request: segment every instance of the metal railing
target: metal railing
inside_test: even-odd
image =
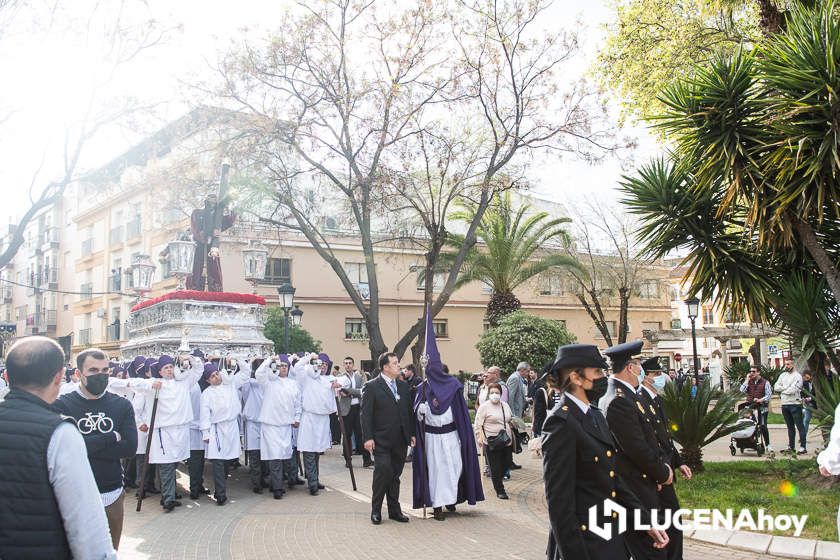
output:
[[[43,313],[43,323],[46,327],[55,326],[57,325],[57,310],[45,310]]]
[[[39,236],[41,245],[56,244],[60,242],[60,235],[58,227],[49,227],[40,232]]]
[[[80,300],[91,299],[93,290],[93,283],[84,283],[80,285],[79,293],[80,291]]]
[[[117,292],[121,291],[122,287],[122,274],[114,274],[109,277],[108,287],[109,285],[109,291],[113,292]]]
[[[91,337],[92,329],[88,328],[79,330],[79,339],[78,343],[82,346],[90,346],[91,342]]]
[[[107,342],[112,342],[121,340],[120,336],[121,334],[121,323],[117,322],[107,325],[106,334],[106,338]]]

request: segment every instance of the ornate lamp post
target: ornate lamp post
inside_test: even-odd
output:
[[[290,312],[294,306],[294,295],[296,290],[290,283],[285,283],[280,286],[277,289],[280,305],[284,312],[284,339],[283,352],[288,354],[289,338],[289,322]]]
[[[692,297],[684,301],[688,309],[688,314],[691,324],[691,329],[693,349],[693,361],[695,382],[699,387],[699,360],[697,350],[696,330],[695,321],[699,314],[699,308],[700,300],[696,297]]]
[[[153,280],[156,267],[153,263],[151,257],[146,254],[141,254],[135,256],[132,262],[131,270],[133,285],[133,289],[141,300],[150,291]]]
[[[195,249],[195,243],[189,240],[179,239],[168,243],[169,275],[177,278],[178,282],[176,290],[185,290],[185,281],[187,276],[192,273]]]
[[[257,284],[265,278],[266,265],[268,256],[268,252],[261,242],[252,240],[249,244],[248,248],[242,251],[242,255],[244,268],[244,276],[247,281],[251,282],[253,289],[253,294],[257,294]]]
[[[291,322],[294,327],[298,327],[301,325],[303,312],[298,305],[295,305],[293,310],[289,313],[291,317]]]

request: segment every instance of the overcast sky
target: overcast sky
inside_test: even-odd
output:
[[[28,206],[28,188],[35,171],[41,168],[39,186],[58,175],[65,124],[81,115],[89,97],[89,83],[103,72],[101,44],[92,42],[76,31],[69,32],[60,24],[74,14],[87,18],[94,0],[76,0],[67,4],[48,33],[43,32],[44,14],[28,12],[13,14],[12,24],[2,25],[0,40],[0,66],[4,69],[3,90],[0,94],[0,119],[7,117],[0,127],[0,182],[3,198],[0,220],[19,216]],[[146,7],[140,2],[124,18],[149,17],[171,30],[165,43],[150,50],[112,77],[110,93],[134,95],[142,100],[164,101],[177,98],[184,90],[180,83],[201,75],[215,58],[215,53],[246,27],[252,29],[271,29],[277,20],[279,0],[208,1],[190,0],[148,0]],[[583,195],[609,199],[622,173],[630,170],[628,162],[609,159],[594,166],[570,157],[543,156],[533,163],[529,175],[534,179],[536,192],[572,206]],[[603,24],[610,20],[609,0],[556,0],[541,25],[580,29],[581,60],[573,66],[584,70],[592,60],[603,35]],[[185,106],[175,101],[159,104],[155,117],[148,117],[124,130],[99,135],[83,156],[83,168],[95,167],[122,152],[144,135],[185,112]],[[643,162],[656,152],[656,145],[640,127],[626,131],[640,141],[632,161]],[[83,26],[96,24],[80,19]],[[102,19],[110,15],[100,11]]]

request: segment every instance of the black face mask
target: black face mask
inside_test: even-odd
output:
[[[602,397],[603,397],[607,390],[608,386],[608,377],[602,377],[597,379],[592,380],[593,385],[591,389],[584,389],[585,393],[590,403],[594,403]]]
[[[85,386],[88,392],[94,395],[99,396],[103,394],[108,387],[109,377],[110,376],[106,373],[85,376]]]

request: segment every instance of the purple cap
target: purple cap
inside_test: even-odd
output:
[[[158,367],[161,368],[167,365],[170,365],[175,363],[173,358],[171,356],[167,355],[161,355],[158,359]]]
[[[195,348],[191,354],[191,355],[199,358],[203,360],[205,359],[205,355],[200,349],[196,348],[196,350]]]
[[[138,377],[138,368],[142,367],[145,361],[145,356],[137,356],[129,363],[126,369],[129,377]]]
[[[286,365],[290,365],[290,362],[288,354],[282,353],[284,354],[279,354],[279,362],[281,363],[285,363]]]
[[[208,382],[210,376],[214,373],[218,371],[218,365],[212,362],[204,364],[204,370],[202,375],[202,379],[206,382]]]

